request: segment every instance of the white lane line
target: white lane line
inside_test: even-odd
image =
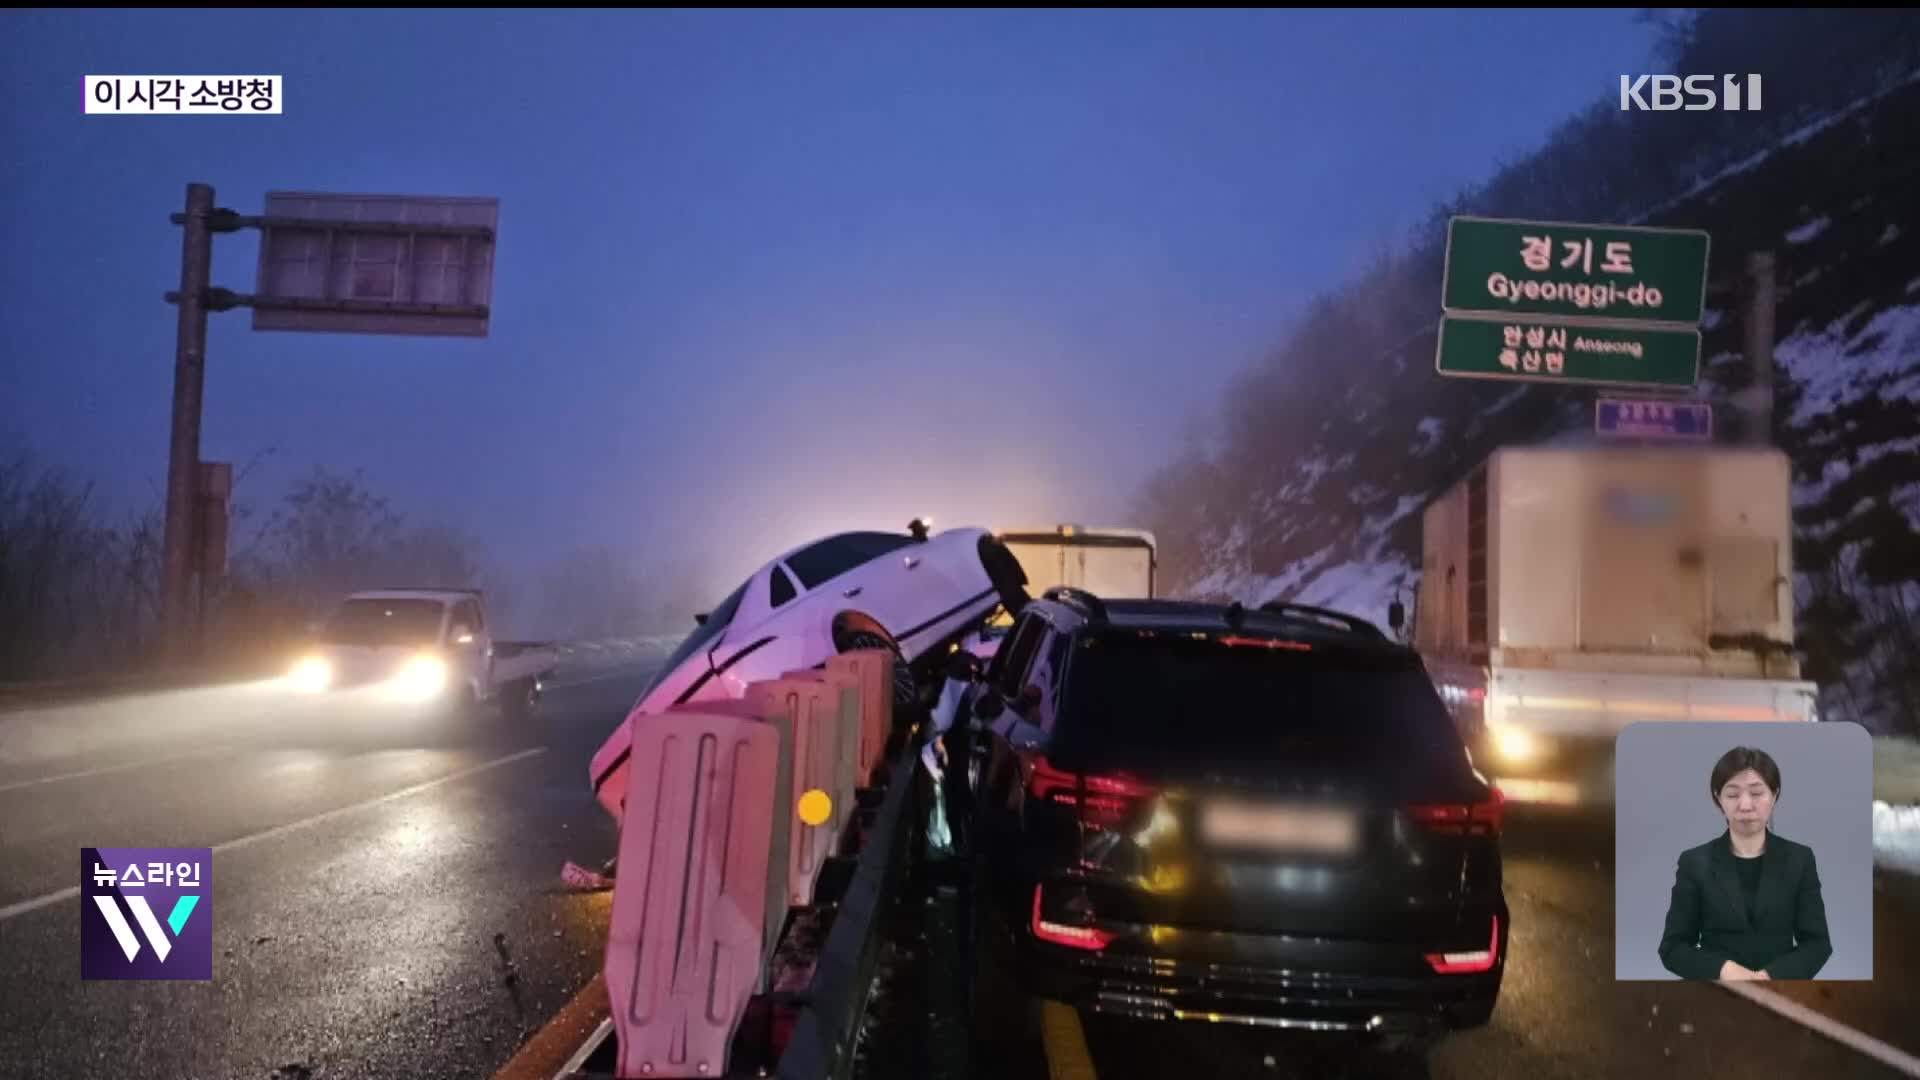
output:
[[[544,689],[553,690],[566,689],[585,685],[614,678],[638,676],[644,673],[634,670],[620,670],[569,681],[550,684]]]
[[[1920,1077],[1920,1057],[1916,1057],[1785,997],[1747,982],[1718,982],[1721,987],[1861,1053],[1871,1057],[1911,1077]]]
[[[611,1019],[603,1020],[568,1060],[556,1076],[566,1077],[583,1069],[586,1062],[599,1047],[611,1034]]]
[[[486,771],[506,765],[546,752],[548,747],[542,746],[528,749],[432,780],[367,800],[325,812],[212,846],[211,851],[216,854],[235,849],[368,808],[397,800]],[[0,923],[18,916],[80,895],[80,886],[74,886],[0,908]]]
[[[82,778],[215,754],[232,748],[224,745],[122,764],[60,774],[51,776],[0,784],[0,793],[38,785]]]

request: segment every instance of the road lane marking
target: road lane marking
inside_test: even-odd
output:
[[[360,802],[213,845],[210,850],[216,854],[229,851],[368,808],[411,796],[424,791],[546,752],[549,747],[542,746],[531,748],[441,777]],[[74,886],[0,908],[0,922],[79,896],[81,891],[80,886]]]
[[[66,773],[51,776],[0,784],[0,793],[38,785],[88,777],[213,754],[233,748],[224,745],[134,762]]]
[[[1722,981],[1717,984],[1727,990],[1904,1073],[1911,1077],[1920,1077],[1920,1059],[1792,1000],[1751,983]]]
[[[1056,1001],[1044,1000],[1041,1004],[1043,1045],[1047,1060],[1050,1080],[1097,1080],[1077,1008]]]
[[[593,979],[522,1045],[508,1062],[493,1074],[492,1080],[550,1080],[578,1071],[611,1034],[610,1003],[603,973],[596,973]]]
[[[618,670],[580,679],[548,684],[544,689],[553,690],[572,688],[610,679],[622,677],[635,677],[644,673],[633,670]]]

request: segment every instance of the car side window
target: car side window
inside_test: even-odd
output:
[[[776,565],[773,569],[770,586],[770,606],[776,609],[793,600],[797,595],[797,590],[790,576],[783,567]]]
[[[910,536],[886,533],[866,532],[841,534],[820,541],[788,557],[786,564],[798,578],[802,587],[811,590],[872,560],[915,542]]]
[[[1026,675],[1048,627],[1044,621],[1036,616],[1029,616],[1017,627],[1004,653],[1006,663],[996,684],[1009,701],[1015,700],[1024,688]]]
[[[468,632],[477,633],[482,629],[479,620],[476,606],[472,600],[464,600],[457,603],[454,607],[449,629],[456,627],[465,627]]]
[[[1063,675],[1071,644],[1071,634],[1059,633],[1053,636],[1048,648],[1046,658],[1046,683],[1042,686],[1047,695],[1046,726],[1051,730],[1053,717],[1058,713],[1064,680]]]

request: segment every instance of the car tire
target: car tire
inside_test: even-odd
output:
[[[885,650],[893,655],[893,705],[896,711],[911,709],[919,704],[919,687],[914,672],[902,655],[897,644],[880,633],[866,629],[849,629],[837,633],[836,648],[842,653],[865,650]]]
[[[1032,599],[1025,587],[1027,581],[1025,571],[1004,543],[989,537],[981,539],[979,553],[983,567],[1001,602],[1009,614],[1017,616]]]
[[[534,687],[533,680],[527,679],[514,682],[501,689],[500,708],[503,719],[516,724],[525,722],[531,717],[534,701]]]

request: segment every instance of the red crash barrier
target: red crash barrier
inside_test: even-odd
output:
[[[763,975],[768,934],[770,845],[774,830],[784,828],[791,803],[778,797],[782,753],[780,729],[749,717],[706,710],[661,714],[634,726],[631,756],[632,792],[625,809],[605,973],[619,1049],[619,1075],[626,1077],[718,1077],[724,1073],[732,1036]]]
[[[888,741],[893,725],[893,658],[890,653],[880,650],[862,650],[838,655],[828,660],[826,670],[831,673],[846,673],[856,679],[860,698],[860,747],[857,762],[857,783],[861,786],[871,785],[878,779],[877,772],[884,760]]]
[[[834,855],[855,806],[855,755],[858,745],[859,703],[856,690],[842,679],[826,679],[816,672],[802,672],[748,686],[744,702],[761,717],[783,721],[792,730],[792,779],[788,806],[793,808],[807,791],[823,791],[829,800],[830,817],[810,826],[795,813],[790,820],[786,880],[788,902],[799,907],[812,903],[815,882],[828,858]]]

